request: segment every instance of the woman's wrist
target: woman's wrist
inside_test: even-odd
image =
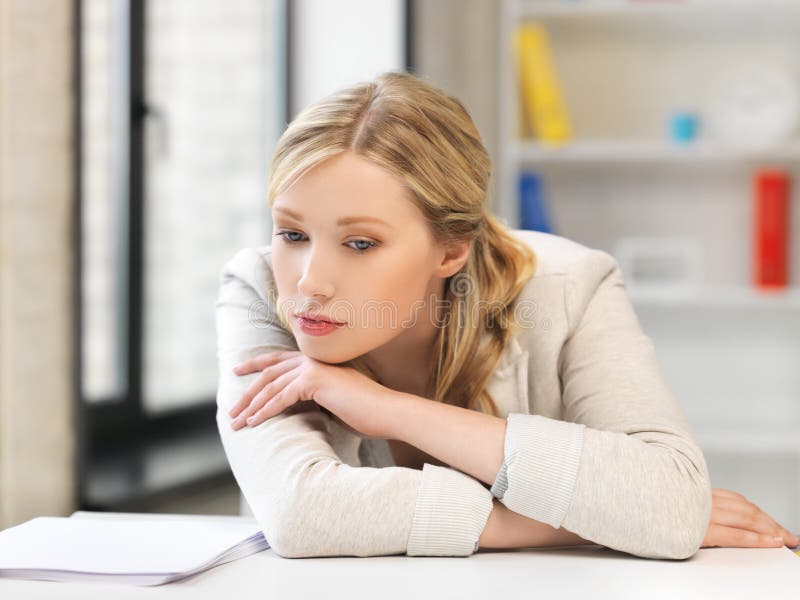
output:
[[[382,433],[380,437],[388,439],[406,441],[402,439],[402,431],[400,425],[405,417],[403,410],[407,408],[408,396],[407,394],[393,390],[389,388],[385,388],[382,394],[376,400],[382,404],[380,412],[381,418],[380,428]]]
[[[478,541],[479,548],[510,548],[511,546],[507,545],[505,532],[506,528],[504,521],[505,516],[504,511],[509,510],[495,498],[493,500],[493,507]]]
[[[515,548],[561,546],[588,544],[595,543],[584,539],[574,533],[562,528],[556,529],[547,524],[526,517],[512,511],[499,501],[494,498],[493,507],[484,529],[479,539],[479,547],[490,548]]]

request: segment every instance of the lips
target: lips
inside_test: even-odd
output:
[[[344,323],[339,322],[322,315],[316,315],[312,317],[302,313],[297,313],[296,316],[312,322],[325,322],[330,323],[336,325],[343,325]]]

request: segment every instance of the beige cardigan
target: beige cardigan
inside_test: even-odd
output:
[[[300,402],[256,427],[232,431],[228,411],[258,374],[235,376],[230,368],[244,359],[278,348],[299,350],[291,332],[282,328],[268,299],[273,283],[270,246],[241,249],[222,269],[216,310],[219,374],[217,426],[235,478],[274,552],[283,557],[407,555],[418,556],[467,556],[476,551],[495,496],[511,510],[557,528],[562,527],[600,545],[643,557],[684,559],[694,554],[703,541],[711,514],[711,487],[705,459],[675,396],[662,375],[651,339],[644,334],[626,293],[619,265],[611,255],[556,235],[522,229],[511,232],[531,246],[538,256],[538,268],[518,298],[528,309],[517,312],[526,323],[508,345],[487,386],[502,416],[508,419],[503,464],[491,488],[456,469],[426,463],[422,470],[395,466],[386,440],[360,437],[311,402]]]

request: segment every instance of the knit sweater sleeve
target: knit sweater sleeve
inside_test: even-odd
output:
[[[692,556],[700,547],[710,521],[712,494],[706,461],[674,394],[661,373],[652,341],[643,331],[627,295],[620,268],[611,254],[594,249],[572,266],[566,281],[564,302],[570,329],[558,360],[563,404],[563,420],[516,413],[508,414],[503,464],[490,491],[509,509],[557,528],[562,527],[600,545],[643,557],[682,559]]]
[[[234,476],[273,551],[282,557],[359,556],[406,554],[412,556],[468,556],[478,549],[478,540],[491,512],[493,496],[481,482],[455,469],[428,464],[421,470],[399,467],[354,467],[343,462],[333,449],[327,426],[329,417],[314,401],[301,401],[255,427],[246,427],[234,432],[228,412],[259,373],[237,376],[230,369],[244,359],[278,349],[299,350],[293,335],[280,324],[268,291],[274,283],[270,265],[256,248],[244,248],[225,264],[220,274],[219,294],[216,302],[217,354],[219,371],[216,420],[221,440]]]

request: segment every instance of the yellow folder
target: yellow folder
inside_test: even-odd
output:
[[[546,144],[558,144],[572,138],[572,130],[568,112],[560,87],[555,66],[553,62],[547,34],[543,26],[535,22],[528,22],[517,26],[514,37],[514,52],[516,56],[521,107],[520,116],[524,116],[518,130],[522,137],[534,136]]]

